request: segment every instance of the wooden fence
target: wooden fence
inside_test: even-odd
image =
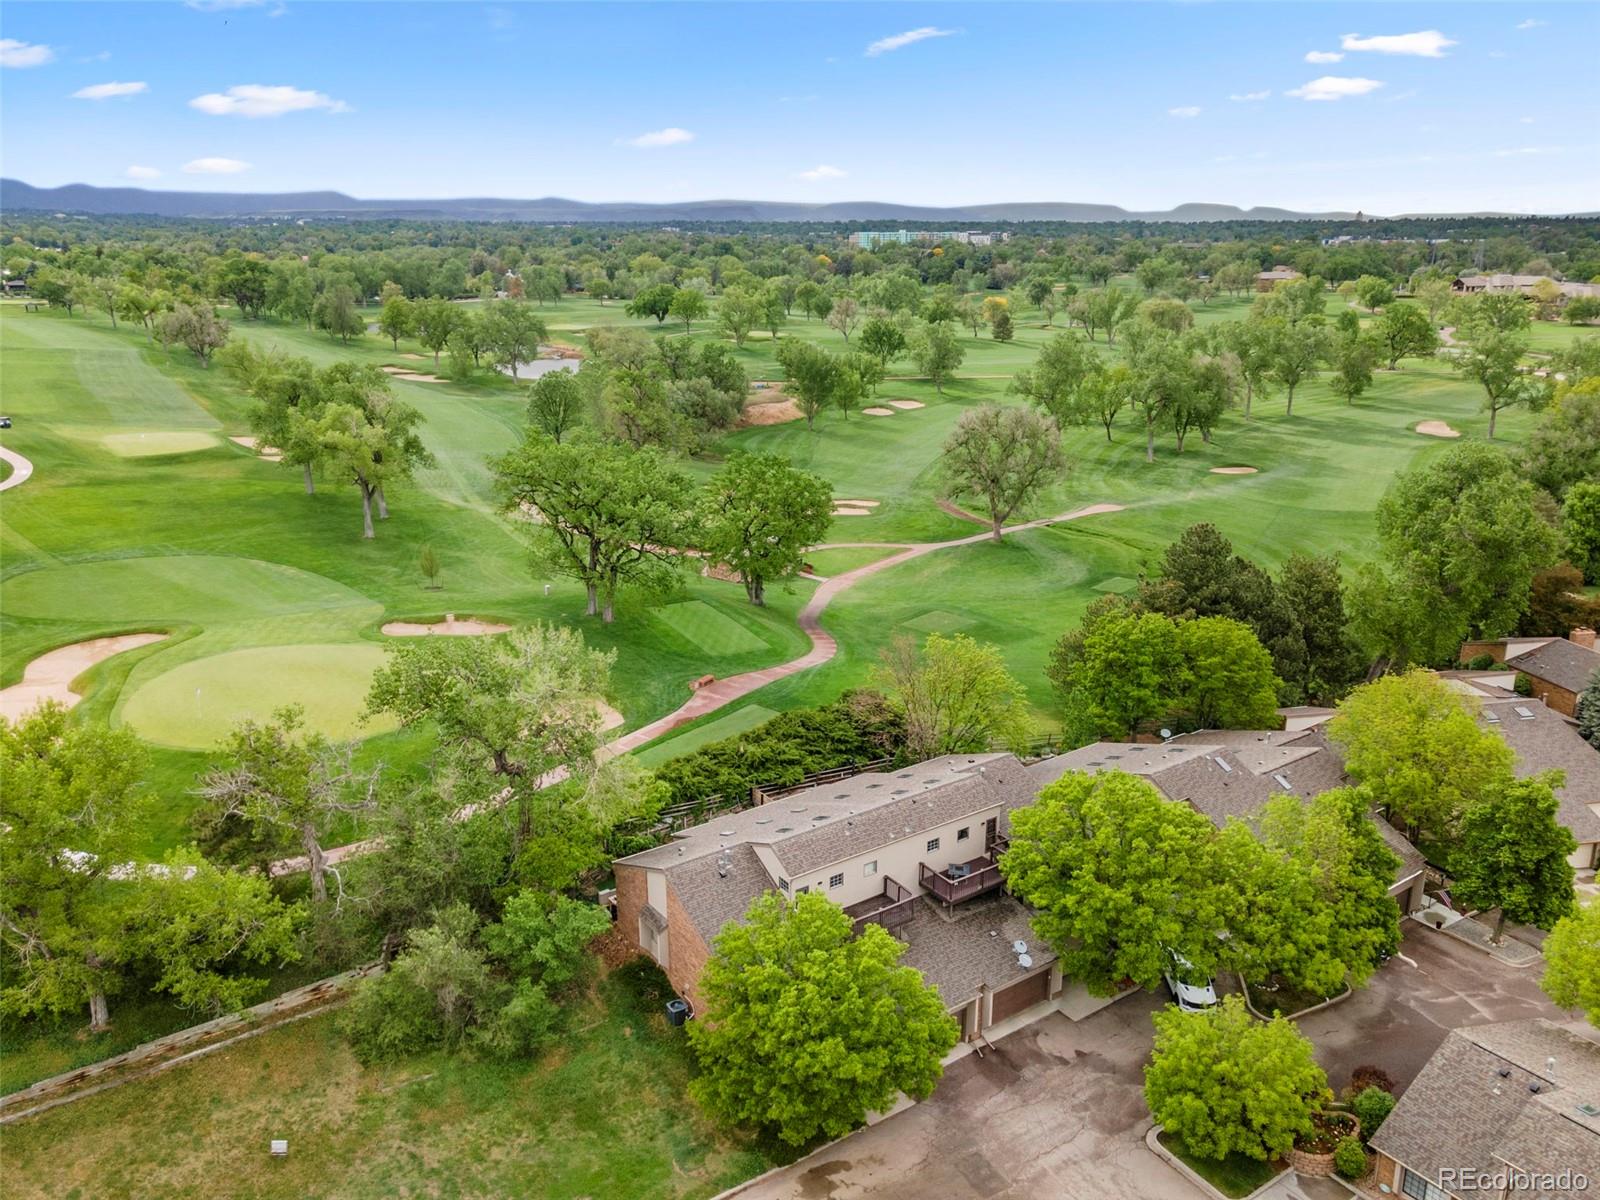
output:
[[[247,1009],[169,1034],[118,1055],[48,1078],[0,1098],[0,1124],[5,1124],[160,1071],[294,1020],[320,1013],[342,1002],[355,984],[381,969],[381,962],[373,962],[285,993]]]

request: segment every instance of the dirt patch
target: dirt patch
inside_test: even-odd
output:
[[[498,634],[509,631],[510,625],[469,618],[459,619],[451,614],[446,620],[430,624],[397,621],[384,624],[381,628],[383,633],[389,636],[405,637],[424,636],[478,636]]]
[[[701,576],[724,582],[741,582],[736,570],[726,563],[709,563],[701,568]]]
[[[861,411],[866,415],[877,416],[891,416],[895,415],[895,410],[891,408],[874,406],[865,408]]]
[[[582,359],[586,356],[581,348],[571,344],[554,342],[539,345],[539,354],[541,358],[564,359]]]
[[[255,438],[248,436],[231,436],[228,440],[233,443],[253,451],[266,461],[273,462],[282,462],[282,452],[279,448],[268,445],[258,445]]]
[[[1245,475],[1258,473],[1258,467],[1242,466],[1227,466],[1210,468],[1210,473],[1222,475]]]
[[[43,701],[54,700],[69,708],[77,704],[82,697],[70,689],[71,681],[94,665],[122,652],[163,640],[169,635],[159,633],[141,633],[94,639],[58,648],[35,659],[26,666],[21,682],[0,691],[0,716],[12,721],[18,720]]]
[[[625,720],[624,716],[617,710],[601,700],[595,700],[594,704],[601,721],[601,730],[606,731],[616,728],[623,724]]]
[[[769,392],[761,401],[746,404],[734,428],[763,427],[805,419],[804,415],[795,401],[791,398],[779,396],[775,399]]]
[[[906,410],[911,410],[925,408],[925,403],[907,399],[888,400],[889,405],[897,409]]]
[[[1446,422],[1438,420],[1427,420],[1418,423],[1414,428],[1416,433],[1428,436],[1443,438],[1457,438],[1461,436],[1460,432],[1450,427]]]

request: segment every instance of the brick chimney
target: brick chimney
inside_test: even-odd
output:
[[[1575,627],[1569,631],[1568,639],[1574,644],[1592,650],[1596,648],[1596,630],[1588,627]]]

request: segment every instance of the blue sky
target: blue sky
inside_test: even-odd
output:
[[[331,187],[364,197],[567,196],[585,200],[870,199],[936,204],[1058,199],[1156,209],[1196,201],[1385,213],[1481,209],[1550,212],[1600,209],[1600,132],[1583,62],[1600,46],[1600,6],[1592,4],[985,4],[431,3],[192,0],[190,4],[7,2],[0,46],[0,168],[39,186],[78,182],[190,190],[276,191]]]

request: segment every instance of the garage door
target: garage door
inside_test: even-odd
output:
[[[1048,999],[1050,972],[1046,970],[996,992],[993,997],[991,1023],[998,1023],[1034,1004]]]

